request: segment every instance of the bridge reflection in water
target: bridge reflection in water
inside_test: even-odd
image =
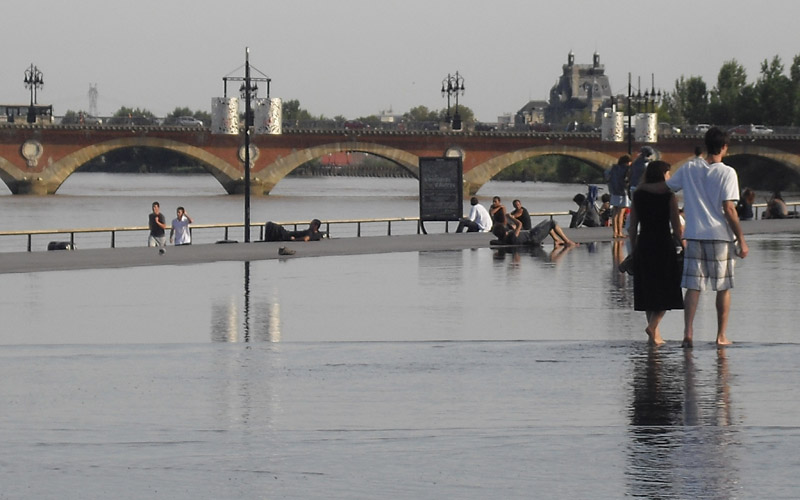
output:
[[[331,154],[346,152],[368,153],[393,161],[417,178],[419,158],[459,155],[463,160],[465,194],[472,195],[499,172],[520,161],[541,156],[558,155],[576,158],[599,170],[607,169],[629,150],[627,143],[602,141],[598,133],[546,133],[393,131],[363,130],[292,130],[279,135],[255,135],[251,144],[251,194],[267,195],[281,179],[308,161]],[[109,127],[21,126],[6,124],[0,127],[0,177],[14,194],[54,194],[67,177],[89,161],[111,151],[130,147],[166,149],[190,158],[205,168],[231,194],[242,193],[244,188],[241,137],[233,135],[214,135],[207,129],[188,129],[157,127]],[[796,136],[765,135],[733,137],[728,156],[746,155],[760,157],[800,174],[800,142]],[[696,146],[702,145],[703,137],[690,135],[671,135],[651,144],[660,158],[677,167],[690,159]]]

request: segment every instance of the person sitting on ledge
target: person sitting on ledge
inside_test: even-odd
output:
[[[320,231],[321,223],[319,219],[314,219],[310,222],[308,230],[298,231],[288,231],[281,225],[270,221],[265,224],[264,231],[264,241],[270,242],[277,241],[319,241],[323,236]]]
[[[541,245],[544,240],[548,235],[552,237],[554,242],[554,246],[576,246],[577,244],[568,238],[559,225],[553,219],[545,219],[530,230],[528,231],[522,231],[522,222],[516,219],[509,218],[509,222],[513,224],[513,229],[509,229],[505,225],[495,224],[492,230],[493,233],[498,239],[490,241],[490,245],[510,245],[519,246],[523,245],[532,246],[536,246]]]

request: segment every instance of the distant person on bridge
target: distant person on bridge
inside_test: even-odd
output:
[[[150,233],[148,239],[148,247],[164,247],[166,244],[165,230],[167,226],[165,216],[160,211],[160,205],[158,201],[152,203],[152,211],[149,215],[149,225]]]
[[[189,225],[193,223],[193,219],[186,212],[183,206],[177,208],[177,217],[171,222],[170,239],[170,243],[174,243],[175,246],[186,245],[191,245],[191,234]]]
[[[318,219],[314,219],[310,222],[308,230],[298,231],[288,231],[281,225],[270,221],[266,223],[264,230],[264,241],[270,242],[279,241],[319,241],[323,235],[319,230],[322,222]]]
[[[486,232],[490,231],[492,224],[491,216],[485,207],[479,204],[478,198],[473,196],[470,200],[471,208],[468,217],[460,219],[459,223],[456,230],[456,233],[461,233],[466,226],[468,232]]]

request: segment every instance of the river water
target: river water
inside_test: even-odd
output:
[[[702,295],[694,350],[680,350],[682,314],[669,312],[663,324],[667,345],[653,350],[645,345],[643,314],[632,312],[632,279],[613,270],[624,249],[608,243],[503,255],[484,249],[107,270],[67,271],[0,276],[0,443],[0,498],[510,498],[796,498],[800,487],[796,449],[800,443],[796,289],[800,279],[798,236],[752,237],[750,257],[738,263],[729,335],[736,344],[720,351],[712,345],[715,325],[713,295]],[[42,198],[0,196],[5,229],[143,225],[151,202],[157,198],[170,216],[179,203],[200,223],[241,221],[241,197],[226,196],[210,177],[75,175],[57,196]],[[416,185],[413,180],[316,178],[283,180],[272,197],[253,199],[258,220],[416,216]],[[479,194],[484,203],[494,194],[519,199],[532,211],[568,210],[576,186],[491,182]]]

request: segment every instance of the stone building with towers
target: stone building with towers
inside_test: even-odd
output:
[[[541,114],[532,113],[532,108],[541,108],[541,101],[530,101],[517,112],[516,123],[534,125],[543,122],[556,125],[578,121],[584,123],[599,124],[603,109],[610,104],[612,96],[611,86],[604,67],[600,62],[600,56],[596,51],[593,56],[592,64],[575,64],[575,54],[570,50],[566,64],[562,65],[562,74],[550,91],[549,102]]]

